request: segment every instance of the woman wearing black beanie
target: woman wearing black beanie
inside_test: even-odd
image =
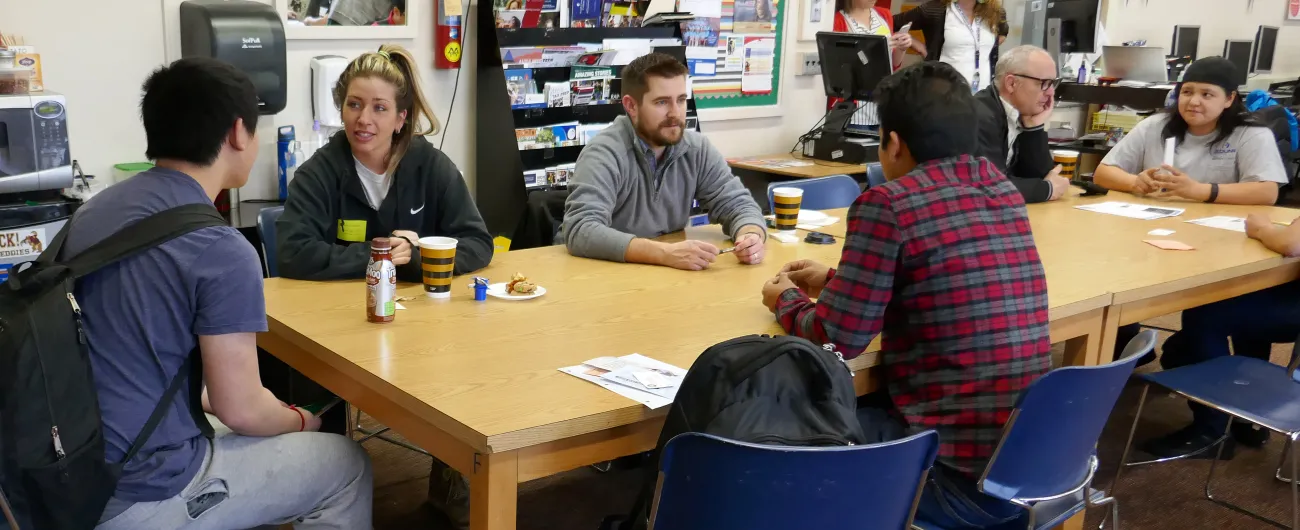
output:
[[[1178,88],[1178,102],[1160,115],[1144,120],[1107,155],[1095,174],[1096,182],[1112,189],[1143,195],[1228,204],[1271,205],[1276,202],[1279,187],[1288,180],[1273,132],[1251,121],[1238,90],[1236,66],[1220,56],[1198,60],[1188,67]],[[1289,283],[1184,311],[1181,329],[1165,342],[1160,360],[1166,370],[1197,363],[1229,354],[1230,336],[1236,355],[1268,359],[1272,343],[1293,341],[1300,330],[1300,314],[1294,302],[1300,294],[1300,282]],[[1157,458],[1193,457],[1214,458],[1214,452],[1206,451],[1229,428],[1227,415],[1196,403],[1189,403],[1194,421],[1180,430],[1145,441],[1138,449]],[[1255,429],[1248,423],[1232,423],[1232,437],[1226,440],[1221,459],[1232,459],[1237,444],[1258,447],[1267,440],[1267,431]],[[1163,164],[1167,140],[1174,140],[1176,147],[1172,166]],[[1122,328],[1116,336],[1136,335],[1137,330]]]
[[[1273,133],[1252,120],[1238,91],[1236,66],[1219,56],[1198,60],[1188,67],[1178,88],[1178,101],[1163,113],[1141,122],[1105,157],[1095,173],[1095,182],[1111,189],[1156,197],[1172,197],[1212,203],[1270,205],[1276,203],[1279,186],[1289,182]],[[1166,141],[1173,138],[1176,148],[1172,166],[1164,166]]]

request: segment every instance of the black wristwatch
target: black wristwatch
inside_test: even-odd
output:
[[[1216,200],[1219,193],[1219,184],[1215,183],[1211,183],[1210,193],[1208,199],[1204,202],[1209,203],[1214,203]]]

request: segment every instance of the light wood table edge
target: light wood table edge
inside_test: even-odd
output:
[[[490,452],[523,450],[562,441],[568,438],[598,434],[604,430],[620,428],[659,418],[666,411],[651,411],[642,406],[631,403],[626,407],[587,417],[489,436],[486,441]],[[1101,347],[1104,310],[1112,298],[1107,294],[1083,300],[1053,309],[1050,313],[1051,339],[1053,343],[1084,338],[1078,364],[1096,364],[1085,360],[1097,358]],[[879,389],[879,349],[863,354],[847,362],[854,375],[855,389],[860,396]],[[603,461],[598,459],[590,463]]]
[[[1219,274],[1211,275],[1209,280],[1198,285],[1173,292],[1164,292],[1148,297],[1139,297],[1126,292],[1122,301],[1117,293],[1115,306],[1119,313],[1119,323],[1123,325],[1196,307],[1287,283],[1300,277],[1300,261],[1288,260],[1280,264],[1274,263],[1273,268],[1253,271],[1244,275],[1232,275],[1222,279]]]
[[[580,467],[652,450],[656,447],[663,425],[668,406],[654,416],[635,423],[616,426],[518,449],[519,459],[519,483],[545,477]],[[855,392],[860,396],[878,390],[880,378],[880,367],[875,365],[854,371]]]
[[[258,334],[257,341],[259,346],[296,370],[384,424],[458,471],[468,476],[474,472],[475,454],[487,451],[486,439],[479,443],[480,447],[448,433],[436,426],[455,422],[426,404],[397,389],[365,370],[359,370],[352,364],[313,342],[297,337],[309,343],[307,347],[292,338],[296,334],[274,319],[268,318],[268,332]]]
[[[1114,305],[1119,314],[1118,322],[1122,324],[1140,322],[1150,318],[1194,308],[1269,288],[1293,281],[1300,276],[1300,262],[1288,261],[1280,266],[1241,277],[1233,277],[1167,294]]]
[[[1112,304],[1113,296],[1109,293],[1067,304],[1062,306],[1049,309],[1049,321],[1054,328],[1068,324],[1070,318],[1098,309],[1104,308]],[[1055,343],[1065,339],[1072,338],[1079,335],[1063,336],[1059,339],[1054,336],[1051,342]]]
[[[1173,298],[1182,297],[1210,285],[1228,285],[1224,281],[1240,279],[1250,280],[1261,274],[1279,274],[1280,270],[1291,271],[1293,279],[1300,269],[1300,259],[1286,259],[1279,257],[1278,258],[1246,264],[1231,268],[1218,270],[1208,273],[1131,290],[1115,292],[1112,305],[1127,305],[1133,302],[1150,300],[1172,295]]]
[[[728,162],[729,168],[794,178],[819,178],[807,174],[806,166],[777,168],[754,165],[750,162],[783,158],[779,156],[773,155],[769,156],[751,157]],[[838,172],[833,174],[841,174],[854,175],[866,173],[866,164],[844,164],[836,162],[822,161],[806,157],[789,157],[793,160],[802,160],[811,162],[816,166],[824,167]]]

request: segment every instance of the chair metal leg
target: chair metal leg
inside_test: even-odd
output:
[[[429,456],[433,456],[428,451],[405,442],[403,442],[383,435],[392,429],[387,427],[374,431],[363,428],[361,424],[361,410],[347,404],[351,409],[355,410],[355,415],[349,411],[344,413],[346,416],[355,419],[347,425],[347,436],[352,439],[357,432],[363,435],[359,438],[355,438],[356,443],[361,444],[372,439],[378,439],[403,448]]]
[[[1226,445],[1225,440],[1230,434],[1231,425],[1235,420],[1235,418],[1230,418],[1225,429],[1224,437],[1215,443],[1217,449],[1215,456],[1212,460],[1204,490],[1206,498],[1213,501],[1218,501],[1213,496],[1211,490],[1211,484],[1213,475],[1223,451]]]
[[[1300,530],[1300,486],[1295,479],[1298,467],[1296,458],[1292,458],[1291,470],[1293,479],[1291,480],[1292,492],[1292,503],[1293,513],[1292,530]],[[1298,438],[1300,438],[1300,433],[1293,433],[1290,437],[1290,442],[1287,447],[1292,447],[1293,451]]]
[[[1288,525],[1248,510],[1236,504],[1214,497],[1212,493],[1211,484],[1214,472],[1223,450],[1224,441],[1230,433],[1231,425],[1238,419],[1230,418],[1224,437],[1218,442],[1219,448],[1214,459],[1211,464],[1205,487],[1205,495],[1207,499],[1215,503],[1268,524],[1282,528],[1292,528],[1296,530],[1300,530],[1300,510],[1296,509],[1297,498],[1296,493],[1297,484],[1292,483],[1293,525]],[[1295,471],[1295,463],[1293,459],[1293,474]],[[1292,443],[1296,442],[1294,437]]]
[[[1287,465],[1287,456],[1291,451],[1291,444],[1289,443],[1282,447],[1282,460],[1278,460],[1278,473],[1273,474],[1273,478],[1277,478],[1280,481],[1289,483],[1295,482],[1295,474],[1290,478],[1282,477],[1282,468]]]
[[[1130,445],[1126,445],[1124,457],[1121,462],[1120,467],[1133,467],[1166,462],[1190,458],[1201,454],[1223,443],[1227,438],[1229,434],[1226,434],[1214,443],[1194,452],[1179,456],[1132,462],[1127,462],[1127,457]],[[1144,388],[1142,396],[1144,402],[1140,403],[1138,413],[1140,414],[1150,385],[1148,383]],[[1131,444],[1133,435],[1136,429],[1138,419],[1135,418],[1130,435],[1129,444]]]
[[[1118,489],[1123,470],[1126,466],[1128,457],[1135,434],[1147,397],[1150,388],[1150,384],[1144,384],[1142,391],[1139,397],[1139,402],[1131,428],[1123,450],[1119,464],[1117,467],[1116,474],[1111,486],[1109,496],[1113,498],[1118,498]],[[1106,522],[1106,516],[1104,516],[1098,528],[1101,529],[1105,528]],[[1116,518],[1115,528],[1118,528],[1117,508],[1112,508]]]
[[[1107,505],[1111,506],[1109,512],[1103,515],[1103,519],[1099,527],[1103,529],[1108,517],[1114,521],[1112,526],[1115,530],[1119,530],[1118,501],[1112,494],[1104,497],[1096,502],[1092,502],[1093,494],[1097,492],[1090,483],[1084,491],[1085,495],[1085,510],[1088,510]]]

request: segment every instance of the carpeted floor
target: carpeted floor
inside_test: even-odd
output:
[[[1197,459],[1127,469],[1118,494],[1123,528],[1145,530],[1229,529],[1271,528],[1269,526],[1206,500],[1202,493],[1210,461]],[[632,471],[613,471],[603,474],[588,467],[520,485],[518,524],[519,530],[594,530],[605,515],[625,511],[632,500],[640,475]],[[445,519],[424,504],[430,466],[429,457],[380,441],[365,443],[375,465],[375,526],[376,530],[451,529]],[[1284,522],[1290,518],[1289,486],[1272,478],[1284,443],[1275,434],[1263,450],[1238,448],[1237,457],[1216,470],[1215,491],[1222,498],[1239,502]],[[1095,483],[1109,490],[1141,389],[1131,385],[1113,414],[1099,445],[1103,466]],[[1169,396],[1152,394],[1138,429],[1137,440],[1175,430],[1190,420],[1190,413],[1182,400]],[[1273,361],[1280,364],[1287,362],[1291,345],[1276,345]],[[1153,325],[1174,329],[1179,321],[1173,316],[1150,321]],[[1088,528],[1095,528],[1100,521],[1101,512],[1090,514]],[[1155,363],[1142,370],[1158,369]]]

